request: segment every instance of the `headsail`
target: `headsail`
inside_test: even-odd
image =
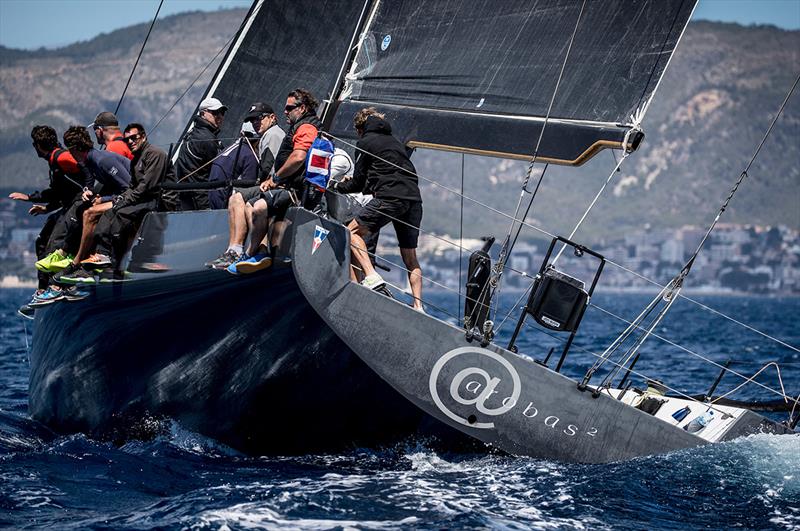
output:
[[[381,1],[374,9],[361,40],[356,60],[348,75],[332,133],[347,136],[355,134],[349,121],[355,109],[372,104],[388,114],[396,133],[412,145],[521,158],[530,157],[547,111],[574,27],[579,26],[539,152],[539,160],[568,164],[581,164],[602,147],[621,148],[632,123],[631,116],[648,103],[692,13],[696,0],[615,0],[587,2],[580,21],[581,2],[573,0],[503,0],[475,0],[467,5],[458,0]]]
[[[320,100],[329,98],[365,6],[364,0],[293,0],[289,2],[272,2],[265,0],[255,0],[241,29],[203,97],[216,97],[229,107],[228,115],[219,138],[237,137],[241,124],[240,119],[245,116],[251,103],[258,101],[273,105],[282,123],[282,109],[287,93],[294,88],[302,87],[308,89]]]

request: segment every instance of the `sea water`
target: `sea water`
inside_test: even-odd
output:
[[[726,443],[612,464],[585,465],[493,454],[450,454],[431,451],[423,441],[403,441],[391,447],[360,449],[338,454],[291,457],[245,457],[172,422],[166,435],[151,441],[129,441],[121,446],[91,440],[81,434],[57,435],[27,417],[28,351],[32,323],[16,316],[16,309],[30,294],[21,290],[0,290],[0,527],[18,529],[47,527],[55,529],[400,529],[486,528],[508,529],[800,529],[800,436],[757,435]],[[703,393],[711,385],[719,370],[695,357],[704,356],[720,363],[731,357],[742,362],[731,367],[749,376],[767,361],[779,360],[787,393],[800,394],[800,356],[794,351],[694,305],[681,300],[656,332],[662,337],[649,340],[636,371],[659,378],[678,392]],[[578,378],[626,324],[648,301],[647,295],[597,295],[565,364],[565,372]],[[800,345],[800,299],[704,297],[701,302],[791,345]],[[553,346],[551,368],[560,354],[561,340],[524,325],[519,350],[541,360]],[[514,307],[518,294],[507,294],[495,319],[501,344],[508,339],[517,318],[516,312],[502,323],[507,308]],[[459,310],[455,296],[431,294],[430,312],[454,321]],[[772,400],[779,396],[751,383],[735,395],[735,399]],[[779,389],[774,369],[757,379],[767,387]],[[718,393],[733,389],[741,380],[729,375],[721,382]]]

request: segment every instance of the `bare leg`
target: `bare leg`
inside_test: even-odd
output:
[[[273,227],[271,236],[270,243],[273,247],[277,247],[281,242],[288,223],[284,220],[273,222]]]
[[[235,192],[229,197],[228,209],[229,235],[229,247],[235,244],[235,236],[237,232],[237,212],[241,206],[241,194]]]
[[[371,261],[369,255],[366,251],[366,245],[362,236],[368,232],[366,228],[359,225],[355,219],[348,225],[351,236],[351,250],[356,261],[363,271],[365,276],[376,273]]]
[[[78,265],[82,260],[87,258],[93,246],[93,237],[95,228],[101,215],[112,207],[113,203],[109,201],[97,205],[93,205],[84,212],[83,219],[82,231],[79,249],[73,261],[74,265]]]
[[[248,250],[248,255],[253,256],[258,253],[260,247],[262,247],[261,243],[268,233],[269,227],[268,208],[265,200],[260,199],[253,205],[252,214],[252,223],[250,244]]]
[[[231,229],[229,247],[235,245],[244,245],[247,236],[248,226],[246,210],[246,206],[241,193],[234,193],[229,202],[229,218]]]
[[[409,282],[414,300],[413,307],[416,309],[422,309],[422,275],[421,268],[417,259],[416,253],[416,249],[408,249],[400,248],[401,256],[408,272]]]

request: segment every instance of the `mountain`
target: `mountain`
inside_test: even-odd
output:
[[[590,243],[648,223],[654,226],[708,225],[752,154],[800,69],[800,32],[765,26],[743,27],[735,24],[692,22],[665,75],[643,125],[647,137],[638,151],[627,159],[575,238]],[[30,189],[43,183],[46,168],[30,147],[29,130],[34,123],[51,123],[59,132],[72,123],[88,124],[98,111],[115,108],[149,25],[140,24],[55,50],[20,51],[0,47],[0,188]],[[119,113],[120,122],[139,121],[152,128],[210,60],[212,64],[150,137],[164,148],[176,140],[219,62],[211,60],[240,26],[246,10],[225,10],[177,15],[158,20]],[[800,94],[794,94],[723,220],[729,222],[800,226]],[[606,150],[579,169],[549,166],[528,219],[551,233],[568,234],[615,164],[612,153]],[[514,212],[527,163],[466,155],[463,159],[465,195],[505,212]],[[459,197],[422,179],[425,204],[424,228],[442,234],[459,234],[461,220],[453,208]],[[421,175],[454,189],[461,188],[462,155],[419,151],[413,159]],[[465,199],[464,235],[504,234],[510,221]]]

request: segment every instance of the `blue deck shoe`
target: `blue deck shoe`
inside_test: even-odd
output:
[[[238,274],[249,274],[269,268],[272,264],[272,260],[269,254],[258,254],[245,260],[238,261],[234,265]]]
[[[51,304],[64,298],[64,294],[62,290],[56,287],[52,286],[40,293],[36,292],[28,306],[35,308]]]
[[[239,271],[237,269],[237,263],[248,260],[252,258],[245,253],[243,253],[240,258],[231,262],[228,266],[223,269],[229,273],[235,275],[239,275]]]

